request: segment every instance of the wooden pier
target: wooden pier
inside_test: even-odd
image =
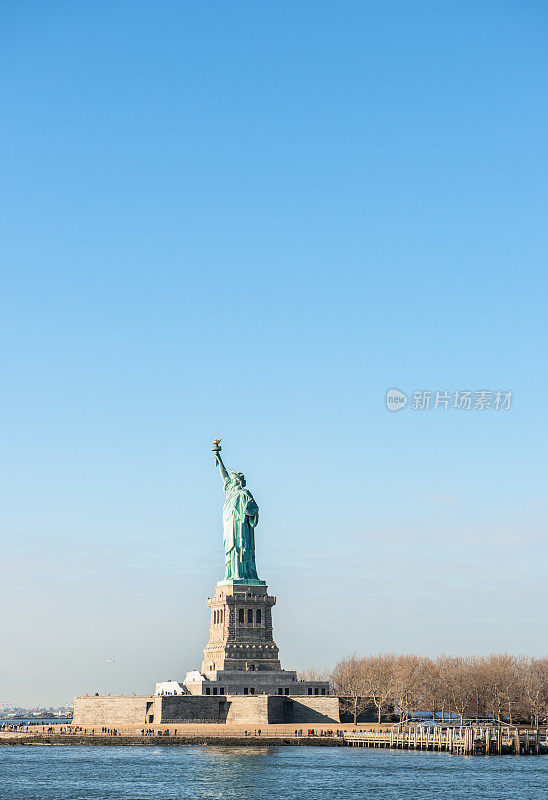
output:
[[[500,755],[504,754],[531,755],[548,754],[547,734],[536,730],[522,730],[505,727],[458,727],[450,726],[431,729],[420,726],[411,726],[404,729],[396,729],[353,732],[344,732],[344,743],[348,746],[398,749],[407,750],[442,751],[452,754],[467,755]]]

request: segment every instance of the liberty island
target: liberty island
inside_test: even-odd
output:
[[[348,694],[349,685],[333,679],[340,692],[331,695],[328,681],[298,679],[296,671],[282,669],[273,635],[272,610],[277,601],[258,574],[255,555],[255,534],[259,521],[259,507],[241,472],[226,469],[220,454],[220,440],[213,441],[214,463],[219,470],[225,495],[221,518],[224,553],[224,572],[207,604],[210,610],[210,632],[200,669],[189,670],[183,680],[159,681],[151,695],[83,696],[75,698],[73,722],[63,725],[42,725],[42,731],[23,722],[0,732],[0,743],[19,744],[45,743],[50,744],[194,744],[197,740],[226,745],[280,744],[401,750],[434,751],[460,755],[548,754],[546,731],[525,729],[489,720],[456,719],[454,713],[444,720],[404,719],[395,724],[391,710],[382,724],[380,710],[375,728],[357,729],[357,704],[374,700],[363,682],[360,686],[360,696]],[[354,724],[348,726],[348,704],[354,705]],[[347,718],[341,723],[340,707]]]
[[[211,614],[209,636],[200,670],[190,669],[183,680],[157,681],[154,694],[141,696],[82,696],[75,698],[73,725],[87,728],[174,723],[281,724],[339,723],[339,698],[329,694],[329,682],[298,680],[296,671],[282,669],[273,633],[272,610],[277,598],[269,594],[266,582],[258,577],[255,555],[255,533],[259,520],[259,508],[241,472],[226,469],[221,456],[220,438],[213,441],[214,464],[219,470],[225,495],[222,513],[222,527],[224,551],[224,576],[217,582],[213,596],[206,600]]]
[[[225,497],[221,516],[224,553],[224,571],[207,603],[210,610],[210,628],[201,668],[187,671],[184,680],[159,681],[150,695],[86,695],[75,698],[73,722],[61,726],[44,725],[41,731],[23,722],[12,730],[0,730],[0,742],[64,744],[192,744],[197,740],[226,745],[279,744],[428,751],[462,755],[547,754],[546,732],[515,727],[491,720],[455,720],[455,715],[431,723],[402,717],[396,725],[390,709],[383,724],[380,711],[374,728],[358,729],[357,705],[374,701],[365,683],[360,684],[360,697],[334,677],[337,694],[331,694],[328,680],[300,680],[295,671],[282,668],[273,633],[272,610],[277,601],[258,574],[255,555],[255,535],[259,521],[259,507],[241,471],[227,470],[221,457],[220,439],[213,442],[214,464],[219,470]],[[348,725],[348,704],[354,707],[354,725]]]

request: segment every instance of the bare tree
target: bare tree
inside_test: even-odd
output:
[[[485,661],[488,678],[488,683],[492,710],[497,721],[501,721],[504,715],[512,725],[514,718],[514,713],[518,705],[521,690],[520,683],[520,675],[517,658],[505,653],[503,654],[491,654]]]
[[[297,679],[305,681],[329,681],[331,678],[331,672],[327,669],[318,669],[311,667],[302,670],[298,672]]]
[[[476,656],[469,657],[469,680],[471,697],[468,712],[468,716],[477,718],[487,716],[490,694],[489,688],[490,684],[490,677],[485,658]]]
[[[472,678],[473,668],[473,662],[471,658],[455,657],[451,657],[447,659],[447,664],[449,675],[449,689],[450,711],[459,714],[461,725],[465,716],[470,713],[474,706],[474,702],[476,698],[475,684]]]
[[[452,657],[442,655],[435,658],[435,666],[437,674],[437,684],[439,711],[441,712],[442,723],[446,712],[451,713],[451,704],[455,665]]]
[[[527,663],[525,668],[524,687],[525,702],[533,725],[538,729],[540,718],[548,714],[548,657],[538,659],[532,658],[527,659]]]
[[[355,654],[345,658],[337,663],[331,675],[331,680],[334,691],[339,697],[343,707],[351,712],[353,716],[353,721],[356,725],[358,715],[364,711],[370,703],[367,693],[367,689],[364,677],[362,660],[358,659]]]
[[[378,654],[359,659],[354,655],[339,662],[331,675],[332,687],[352,713],[355,723],[358,715],[370,705],[375,707],[379,723],[392,705],[397,706],[401,722],[408,717],[411,710],[429,711],[433,716],[457,713],[462,722],[465,716],[480,718],[490,715],[498,721],[508,720],[511,724],[529,717],[536,726],[548,712],[548,657],[538,659],[504,653],[481,657],[476,656],[466,657],[442,656],[430,658],[411,655]],[[308,672],[316,679],[319,673]]]
[[[400,722],[406,721],[411,711],[419,709],[420,699],[421,676],[424,659],[416,655],[402,655],[397,657],[394,669],[394,702],[398,709],[400,717]]]
[[[393,701],[396,687],[396,672],[395,668],[397,657],[393,654],[379,654],[377,655],[364,658],[361,662],[365,683],[366,690],[377,711],[377,721],[380,724],[383,715]]]
[[[419,694],[421,703],[424,711],[429,711],[434,719],[437,712],[441,710],[443,702],[442,697],[443,693],[442,680],[442,675],[440,674],[439,665],[436,660],[424,658]]]

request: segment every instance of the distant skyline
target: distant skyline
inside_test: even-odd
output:
[[[546,654],[547,296],[547,10],[544,3],[250,3],[135,2],[46,5],[23,0],[0,13],[1,161],[2,366],[0,480],[0,700],[58,706],[86,692],[150,692],[155,683],[200,667],[210,619],[205,600],[223,574],[222,496],[210,442],[221,435],[225,463],[244,472],[262,513],[256,533],[258,571],[278,600],[273,614],[282,667],[330,667],[344,654],[379,652]],[[386,410],[386,391],[513,391],[510,410]]]

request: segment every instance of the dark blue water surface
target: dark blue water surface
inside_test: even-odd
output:
[[[152,798],[156,800],[317,800],[353,800],[359,798],[382,800],[480,799],[497,800],[545,800],[548,796],[548,756],[461,757],[438,753],[319,747],[119,746],[30,746],[0,747],[0,799],[5,800],[141,800]]]

